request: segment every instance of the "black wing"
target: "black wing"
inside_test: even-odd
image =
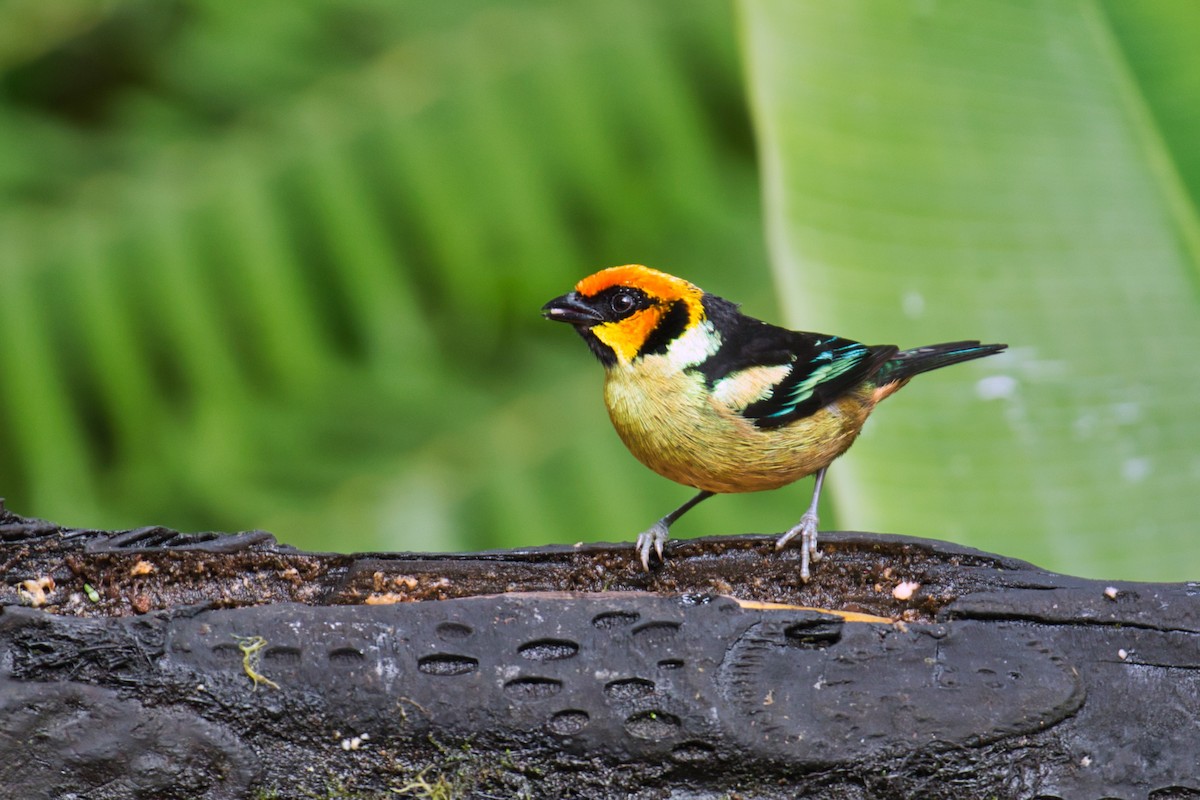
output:
[[[894,346],[869,346],[841,337],[788,330],[742,315],[727,300],[710,307],[706,302],[706,311],[723,338],[722,347],[700,367],[710,387],[739,371],[753,367],[788,365],[790,370],[771,388],[769,395],[748,405],[741,413],[761,428],[778,427],[815,412],[869,378],[899,350]]]

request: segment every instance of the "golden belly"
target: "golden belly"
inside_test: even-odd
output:
[[[877,399],[873,387],[862,387],[812,415],[780,428],[762,430],[707,394],[697,376],[687,374],[655,375],[617,369],[609,372],[605,387],[606,406],[618,434],[635,457],[654,471],[682,484],[721,494],[775,489],[810,475],[829,465],[853,443]]]

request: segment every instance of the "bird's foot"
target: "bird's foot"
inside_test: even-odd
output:
[[[800,576],[802,581],[807,582],[810,578],[810,562],[814,563],[820,560],[822,555],[817,548],[818,528],[818,518],[816,513],[809,511],[804,514],[798,524],[778,539],[776,543],[776,550],[780,550],[787,546],[791,540],[797,536],[801,536],[801,565]]]
[[[660,520],[649,529],[638,535],[635,546],[644,569],[648,572],[650,571],[650,554],[653,549],[660,563],[663,561],[663,548],[669,537],[668,525]]]

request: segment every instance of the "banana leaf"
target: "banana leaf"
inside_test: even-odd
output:
[[[1159,0],[1136,3],[1069,2],[741,0],[738,9],[758,143],[772,268],[786,317],[792,326],[907,347],[972,338],[1010,343],[1008,353],[917,378],[876,412],[859,444],[831,469],[827,487],[841,527],[943,537],[1077,574],[1161,580],[1196,578],[1200,571],[1200,551],[1194,546],[1200,477],[1200,372],[1194,358],[1200,347],[1200,221],[1196,200],[1200,186],[1200,117],[1195,100],[1200,81],[1200,4]]]

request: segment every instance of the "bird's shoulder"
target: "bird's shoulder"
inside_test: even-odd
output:
[[[718,297],[706,295],[704,301],[706,315],[721,338],[721,344],[714,354],[696,367],[715,396],[760,428],[778,427],[812,414],[870,378],[899,349],[891,345],[871,346],[839,336],[787,329],[741,314],[736,305]]]

